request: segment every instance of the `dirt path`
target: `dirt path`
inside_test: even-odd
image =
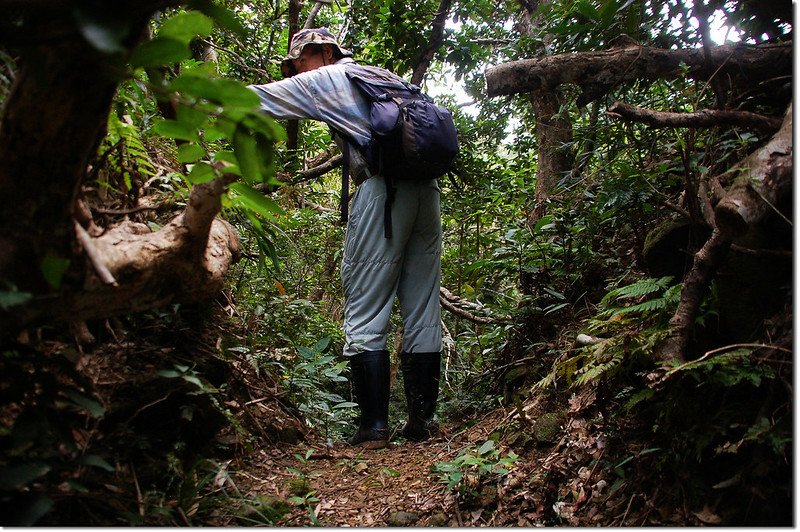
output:
[[[308,501],[320,526],[475,526],[532,525],[536,523],[516,512],[509,512],[507,507],[510,500],[502,494],[511,487],[519,487],[521,478],[530,474],[530,467],[536,463],[530,456],[520,460],[508,474],[484,483],[481,495],[470,500],[456,497],[431,469],[436,463],[451,462],[462,452],[478,447],[487,440],[492,431],[503,418],[503,411],[488,414],[479,424],[456,435],[444,435],[422,443],[401,442],[377,451],[359,450],[340,443],[330,448],[318,441],[259,450],[249,457],[246,463],[239,464],[233,480],[241,486],[247,486],[250,496],[268,501],[286,500],[310,488],[313,492]],[[308,506],[296,505],[275,524],[290,526],[306,526],[314,524]],[[541,512],[534,500],[525,505],[529,518]],[[306,461],[305,456],[309,448],[314,450]]]

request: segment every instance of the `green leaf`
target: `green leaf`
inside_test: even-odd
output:
[[[233,12],[208,0],[190,0],[189,6],[209,16],[221,27],[242,37],[247,37],[247,30]]]
[[[170,89],[198,98],[202,98],[214,103],[228,107],[233,107],[251,109],[257,108],[260,100],[256,94],[245,86],[242,82],[227,78],[213,79],[206,77],[195,72],[188,72],[174,79],[170,84]]]
[[[193,141],[198,142],[199,140],[196,129],[192,127],[174,120],[164,120],[156,121],[153,127],[153,131],[158,134],[169,138]]]
[[[181,41],[187,44],[195,37],[206,37],[212,34],[213,28],[213,21],[207,16],[197,11],[190,11],[181,13],[166,20],[159,29],[158,37],[166,36]]]
[[[284,212],[277,203],[244,183],[233,183],[229,188],[235,192],[242,205],[251,210],[266,217],[271,218],[273,213],[280,214]]]
[[[105,412],[104,407],[97,401],[85,395],[72,390],[65,390],[63,393],[77,406],[89,412],[95,418],[101,417]]]
[[[243,83],[236,80],[225,78],[213,80],[216,85],[219,93],[220,103],[226,106],[233,106],[249,108],[254,108],[258,107],[260,100],[257,94],[253,91],[247,88]]]
[[[493,449],[495,444],[493,440],[487,440],[480,448],[478,451],[479,455],[483,455],[487,453]]]
[[[81,34],[93,47],[100,51],[108,54],[121,53],[127,51],[124,42],[130,33],[130,26],[126,18],[117,15],[113,9],[101,10],[85,10],[79,7],[74,7],[72,13]]]
[[[151,67],[175,64],[187,59],[191,58],[191,52],[187,44],[174,38],[158,36],[149,41],[145,41],[136,48],[132,54],[130,62],[135,67]]]
[[[265,177],[262,173],[262,169],[265,165],[261,161],[261,155],[259,151],[258,144],[256,140],[249,129],[240,124],[236,128],[232,140],[234,151],[244,179],[247,183],[257,183],[262,181]]]
[[[238,162],[233,151],[229,150],[220,150],[213,154],[213,161],[218,161],[236,164]],[[226,169],[227,172],[227,166]]]
[[[176,115],[176,120],[188,128],[197,129],[203,129],[209,119],[209,113],[191,106],[183,104],[177,106]]]
[[[0,490],[12,490],[25,485],[49,472],[52,468],[45,463],[38,462],[5,466],[0,469]]]
[[[585,0],[579,0],[575,5],[576,10],[582,15],[592,21],[598,20],[598,14],[597,10],[589,1]]]
[[[178,147],[177,154],[178,161],[182,163],[192,163],[197,161],[206,155],[206,152],[204,148],[196,144],[190,143],[179,145]]]
[[[337,404],[332,408],[336,409],[353,408],[354,408],[358,406],[358,404],[353,402],[343,402]]]
[[[23,304],[32,299],[32,293],[13,291],[0,291],[0,308],[7,311],[9,308]]]
[[[79,463],[90,466],[97,467],[109,472],[113,472],[116,471],[116,468],[108,463],[107,461],[98,455],[90,454],[82,456],[79,460]]]
[[[42,273],[45,279],[53,289],[57,289],[60,287],[64,273],[70,264],[70,260],[63,258],[50,256],[46,256],[43,260],[41,266]]]
[[[186,177],[187,181],[192,184],[200,184],[208,182],[212,180],[216,177],[216,174],[213,167],[208,163],[202,161],[193,165],[189,173]]]

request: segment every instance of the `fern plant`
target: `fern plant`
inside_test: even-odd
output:
[[[681,284],[672,284],[673,278],[668,276],[657,279],[649,278],[610,291],[600,302],[600,309],[596,316],[588,321],[589,329],[594,335],[608,336],[597,343],[576,349],[575,354],[556,362],[550,372],[534,386],[541,388],[555,384],[558,379],[564,379],[568,386],[580,386],[617,375],[624,367],[635,366],[641,361],[649,359],[655,347],[667,335],[667,322],[679,302]],[[624,305],[629,300],[632,304]]]
[[[681,284],[672,285],[673,277],[667,276],[657,279],[649,278],[641,280],[629,285],[612,290],[601,300],[600,305],[607,308],[598,313],[598,318],[612,319],[630,313],[639,313],[643,315],[664,311],[677,305],[680,297]],[[637,300],[655,294],[661,292],[660,296],[644,300],[629,306],[617,306],[613,304],[622,300]]]

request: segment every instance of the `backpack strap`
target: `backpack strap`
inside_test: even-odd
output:
[[[349,197],[349,185],[350,178],[349,174],[350,162],[350,143],[344,138],[343,143],[342,152],[343,156],[342,169],[342,175],[341,184],[342,184],[340,205],[341,217],[341,221],[342,225],[346,225],[348,219]]]

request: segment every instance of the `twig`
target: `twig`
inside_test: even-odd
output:
[[[457,495],[454,499],[454,508],[459,527],[463,528],[464,526],[459,507]]]
[[[624,526],[625,519],[626,519],[631,507],[634,498],[635,498],[636,494],[634,492],[631,497],[625,512],[620,522],[619,526]]]
[[[677,372],[690,366],[705,360],[717,354],[740,348],[763,348],[772,349],[785,352],[789,354],[793,354],[793,351],[789,349],[774,345],[754,343],[742,343],[738,344],[732,344],[715,349],[707,352],[700,358],[686,362],[670,370],[662,377],[661,382],[663,382]]]
[[[144,503],[140,487],[133,463],[130,464],[130,465],[135,487],[139,512],[140,517],[145,515],[145,510]]]

